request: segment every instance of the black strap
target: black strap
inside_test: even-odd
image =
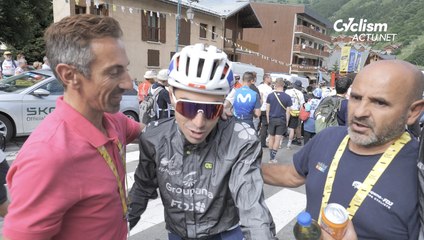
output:
[[[283,108],[286,112],[287,110],[285,106],[284,106],[278,97],[275,91],[274,94],[276,98],[279,103]]]

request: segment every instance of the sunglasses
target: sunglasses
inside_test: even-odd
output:
[[[175,110],[182,115],[187,118],[191,119],[195,118],[198,113],[200,112],[204,115],[206,119],[211,120],[215,119],[221,115],[223,110],[223,103],[219,102],[209,102],[195,101],[184,99],[179,99],[177,100],[174,94],[171,94],[175,103]]]

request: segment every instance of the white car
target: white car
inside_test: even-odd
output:
[[[51,70],[35,70],[5,79],[0,80],[0,132],[5,136],[7,141],[16,136],[26,136],[30,134],[47,115],[55,109],[56,99],[63,94],[64,90],[63,85],[56,79]],[[136,88],[124,93],[119,110],[134,120],[138,121],[139,107]]]

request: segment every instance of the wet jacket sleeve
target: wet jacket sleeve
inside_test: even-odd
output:
[[[230,190],[235,203],[239,211],[240,219],[240,223],[244,236],[246,240],[267,239],[276,239],[275,226],[271,215],[265,203],[265,199],[263,191],[263,180],[260,169],[262,154],[262,150],[259,141],[251,141],[243,147],[239,154],[238,159],[232,169],[229,184]],[[236,149],[227,149],[231,151]]]
[[[134,176],[134,183],[130,191],[129,196],[129,220],[131,228],[135,226],[139,220],[142,213],[146,210],[149,199],[156,199],[158,196],[157,190],[158,186],[156,173],[155,154],[155,149],[153,145],[144,138],[143,134],[141,134],[139,146],[140,153],[139,158],[139,163],[136,169]]]

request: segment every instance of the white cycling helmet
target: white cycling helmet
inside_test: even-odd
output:
[[[206,46],[203,44],[196,44],[194,45],[186,46],[179,52],[174,55],[169,66],[169,78],[168,83],[173,87],[190,91],[213,95],[226,95],[232,88],[234,84],[233,73],[231,69],[231,63],[227,58],[226,54],[212,45]]]

